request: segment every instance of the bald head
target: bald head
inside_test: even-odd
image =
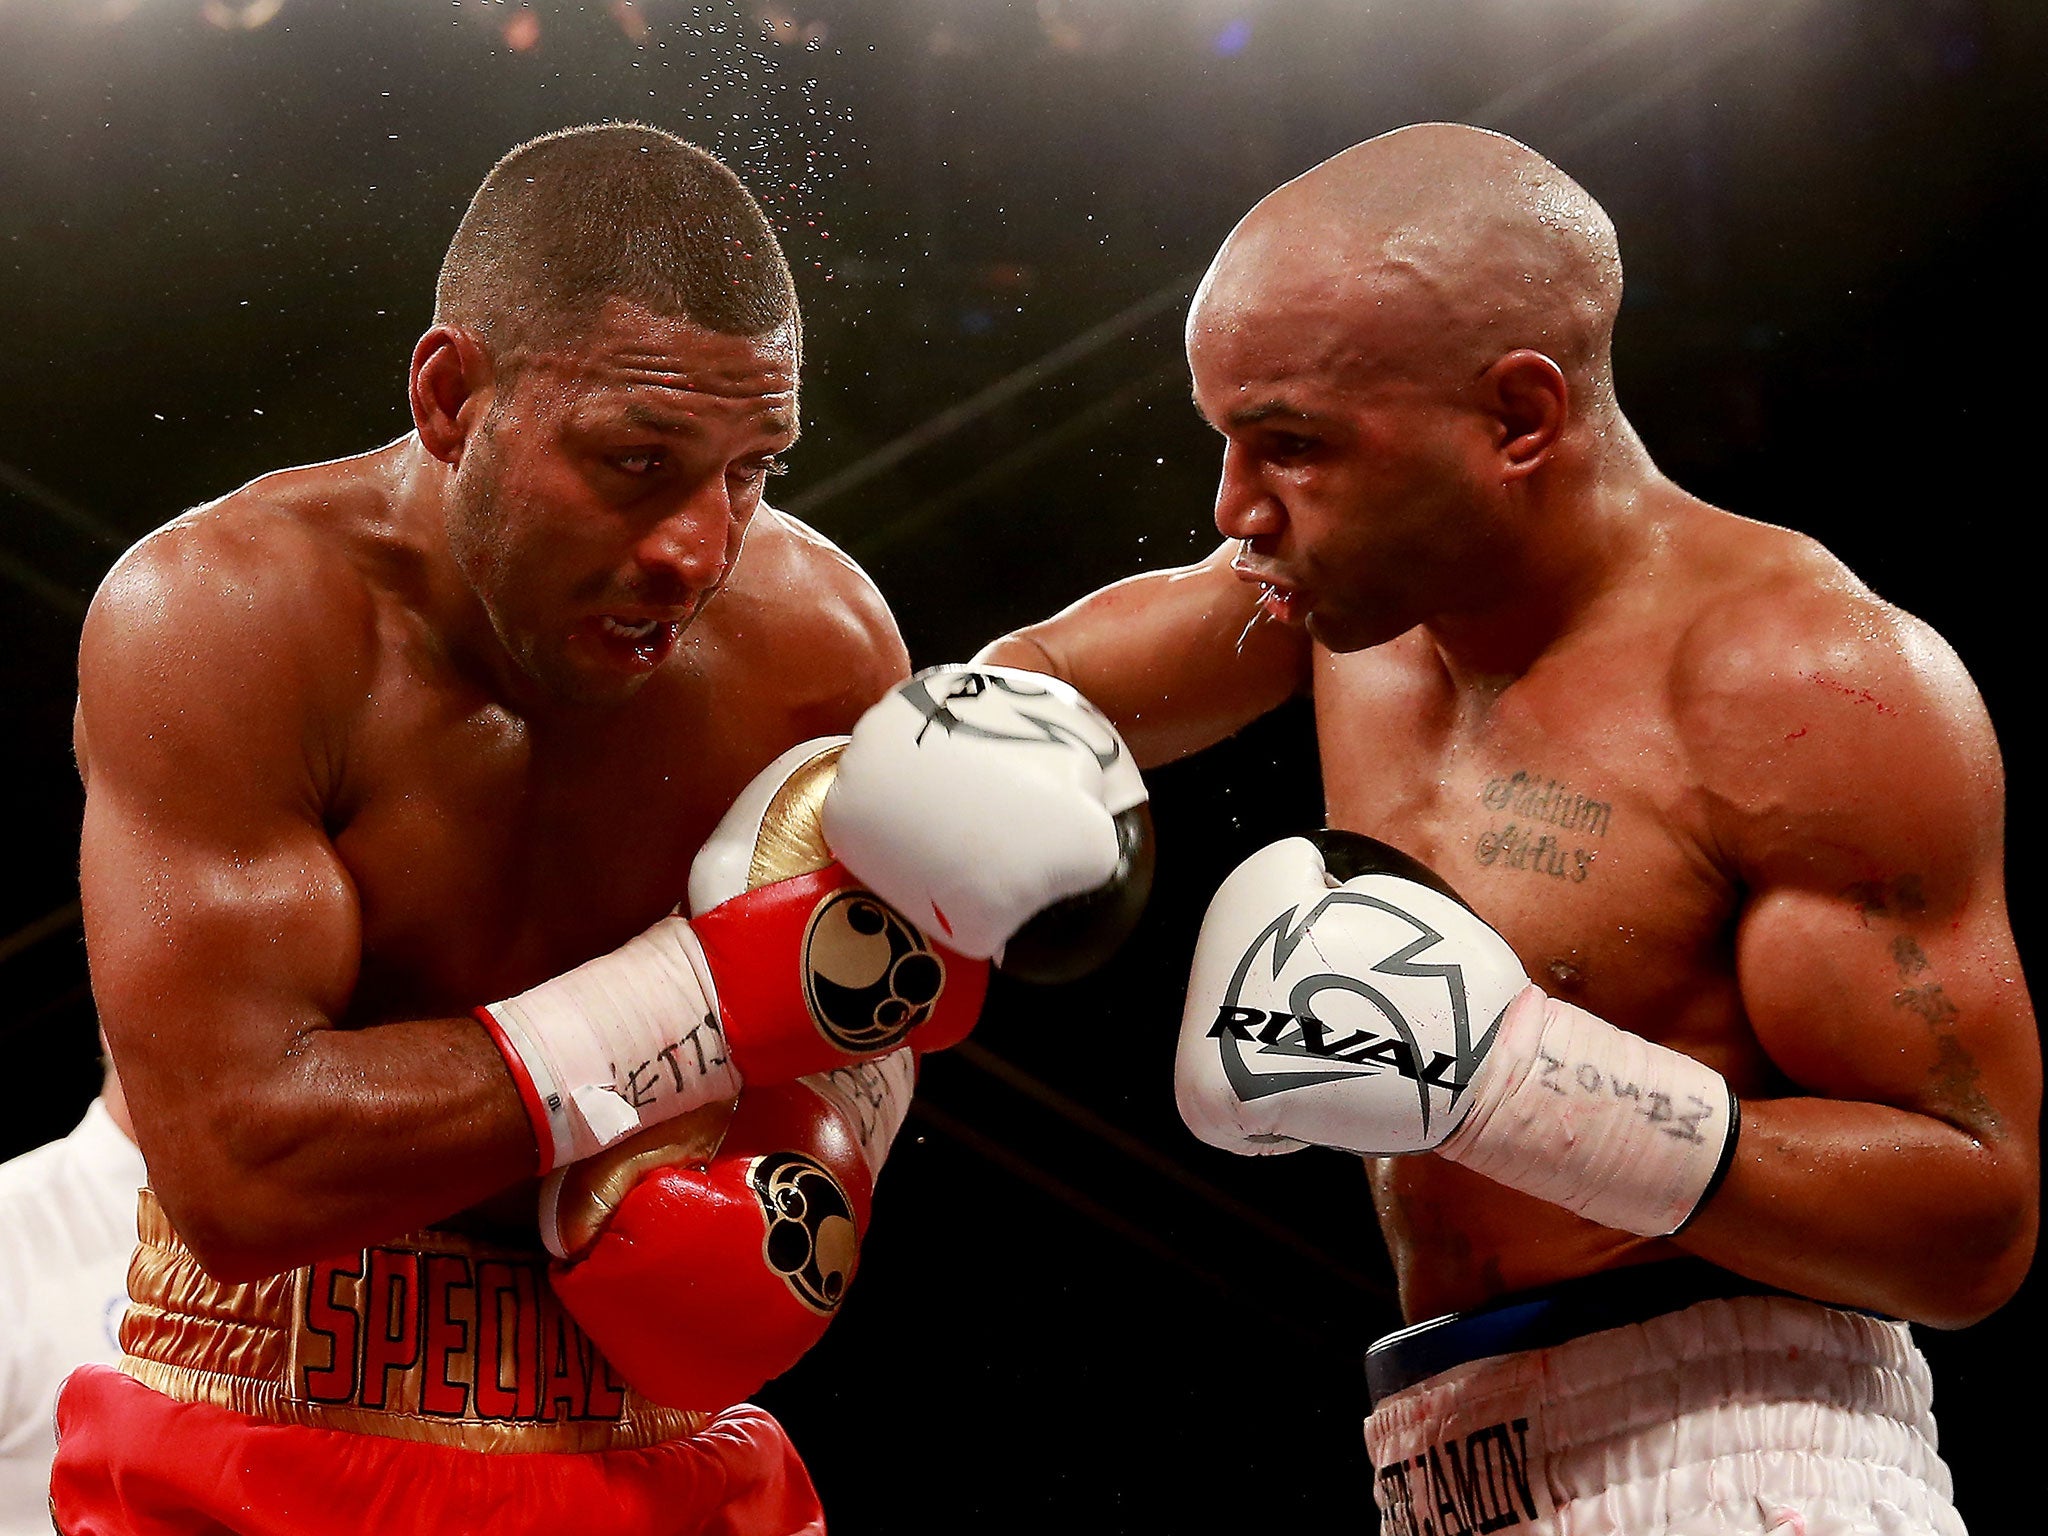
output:
[[[1279,313],[1318,322],[1329,368],[1428,381],[1469,379],[1508,352],[1528,347],[1552,357],[1587,407],[1611,399],[1610,341],[1623,283],[1613,224],[1589,194],[1544,158],[1506,136],[1458,124],[1424,124],[1393,131],[1340,153],[1269,194],[1233,230],[1204,280],[1190,324],[1243,324]]]

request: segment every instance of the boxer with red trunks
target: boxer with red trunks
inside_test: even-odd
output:
[[[1060,674],[1098,703],[1148,764],[1200,750],[1295,695],[1313,700],[1329,829],[1253,852],[1215,895],[1195,950],[1176,1073],[1182,1117],[1206,1142],[1249,1154],[1328,1146],[1362,1154],[1411,1325],[1367,1354],[1376,1496],[1387,1532],[1958,1532],[1911,1323],[1958,1328],[2006,1302],[2031,1262],[2038,1215],[2039,1042],[2003,899],[2003,776],[1990,722],[1963,665],[1929,627],[1882,601],[1809,538],[1707,507],[1662,476],[1616,404],[1609,347],[1622,281],[1613,226],[1591,196],[1537,154],[1495,133],[1432,123],[1361,143],[1270,194],[1232,232],[1197,293],[1186,331],[1196,406],[1225,439],[1215,522],[1228,542],[1197,566],[1131,577],[985,649],[984,659]]]
[[[838,549],[761,499],[796,431],[800,324],[788,266],[757,204],[715,158],[656,129],[612,123],[532,140],[491,171],[454,236],[409,377],[414,431],[374,453],[267,476],[158,530],[120,561],[95,599],[82,638],[76,748],[87,791],[80,878],[94,991],[148,1167],[120,1366],[79,1371],[62,1390],[51,1509],[64,1536],[432,1530],[780,1533],[823,1529],[815,1490],[777,1423],[742,1400],[817,1339],[851,1282],[876,1172],[907,1106],[918,1052],[957,1041],[973,1023],[990,962],[1053,975],[1127,929],[1145,874],[1144,788],[1113,730],[1064,684],[996,669],[907,675],[905,647],[877,591]]]

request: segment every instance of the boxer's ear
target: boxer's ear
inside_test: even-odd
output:
[[[460,326],[437,324],[421,337],[414,350],[409,371],[409,396],[414,425],[423,446],[435,457],[451,465],[458,463],[468,435],[482,418],[493,384],[493,371],[488,354],[474,335]]]
[[[1480,377],[1484,405],[1496,422],[1495,439],[1503,480],[1522,479],[1543,465],[1563,430],[1569,414],[1570,389],[1561,368],[1548,356],[1532,349],[1518,349],[1499,358]]]

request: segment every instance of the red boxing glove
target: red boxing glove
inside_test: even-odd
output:
[[[746,1083],[779,1082],[833,1069],[906,1044],[921,1052],[951,1047],[971,1032],[985,997],[989,965],[954,953],[928,939],[834,862],[821,869],[742,893],[691,919],[690,926],[716,979],[717,1011],[731,1057]]]
[[[819,832],[819,813],[845,738],[810,741],[783,754],[745,788],[694,862],[689,885],[693,918],[671,915],[606,955],[477,1012],[504,1056],[534,1125],[545,1173],[678,1116],[732,1101],[746,1085],[781,1083],[880,1056],[904,1043],[929,1051],[956,1043],[971,1030],[986,994],[988,961],[965,958],[934,943],[857,882],[834,858]]]
[[[693,932],[717,981],[717,1007],[732,1058],[747,1082],[784,1081],[867,1059],[906,1043],[923,1053],[957,1044],[974,1026],[985,996],[990,962],[968,958],[938,944],[868,890],[834,858],[821,832],[821,810],[836,774],[845,738],[819,738],[782,753],[743,790],[693,862],[689,888]]]
[[[739,1402],[794,1364],[823,1334],[853,1278],[868,1219],[875,1175],[907,1110],[915,1075],[913,1056],[905,1049],[878,1060],[793,1084],[749,1088],[724,1126],[721,1107],[664,1123],[548,1179],[542,1190],[542,1234],[558,1258],[551,1276],[560,1299],[623,1379],[649,1399],[683,1409],[717,1410]]]

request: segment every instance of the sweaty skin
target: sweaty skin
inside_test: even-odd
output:
[[[1720,1069],[1744,1102],[1737,1159],[1720,1189],[1678,1238],[1644,1239],[1600,1227],[1427,1154],[1367,1164],[1410,1320],[1474,1307],[1500,1294],[1685,1250],[1738,1273],[1806,1295],[1945,1327],[1976,1321],[2010,1298],[2031,1261],[2039,1213],[2040,1047],[2005,908],[2002,768],[1989,720],[1963,665],[1928,626],[1882,601],[1811,539],[1707,507],[1660,474],[1614,402],[1607,350],[1621,279],[1611,225],[1585,193],[1525,147],[1473,128],[1426,124],[1360,144],[1272,194],[1231,235],[1197,295],[1186,336],[1198,409],[1226,438],[1215,521],[1229,542],[1198,565],[1122,581],[984,650],[982,657],[1061,673],[1112,716],[1144,764],[1194,752],[1302,691],[1313,697],[1329,824],[1385,839],[1442,873],[1509,942],[1545,990]]]
[[[804,738],[842,731],[909,670],[903,644],[877,591],[840,551],[761,501],[763,481],[796,435],[796,356],[790,335],[721,336],[613,299],[595,326],[502,379],[468,332],[439,325],[419,343],[411,377],[416,432],[365,456],[270,475],[174,521],[129,552],[96,596],[82,639],[76,748],[88,788],[80,878],[95,992],[159,1198],[196,1255],[221,1279],[251,1278],[449,1219],[530,1233],[534,1139],[507,1069],[470,1012],[624,942],[684,899],[690,860],[734,795],[774,755]]]

